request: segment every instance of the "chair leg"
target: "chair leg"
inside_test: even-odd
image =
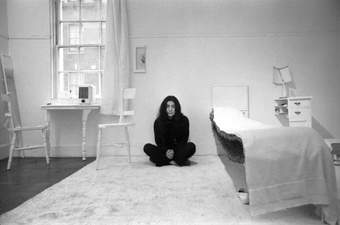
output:
[[[96,159],[96,170],[100,169],[99,168],[100,153],[101,151],[101,138],[102,128],[98,128],[97,143]]]
[[[25,150],[21,150],[20,152],[21,158],[25,158]]]
[[[23,147],[23,135],[21,131],[18,131],[17,138],[16,137],[16,142],[17,146],[22,147]],[[20,153],[21,158],[25,158],[25,150],[21,150]]]
[[[47,129],[43,129],[42,132],[42,136],[44,145],[44,149],[46,161],[47,164],[49,164],[48,144],[49,144],[47,138],[48,140],[47,133]]]
[[[131,162],[131,155],[130,146],[131,148],[130,142],[129,131],[127,126],[123,127],[125,128],[125,131],[127,142],[128,147],[127,145],[128,149],[128,160],[130,164]]]
[[[47,128],[45,132],[46,137],[45,135],[47,147],[47,154],[50,158],[51,154],[51,150],[50,137],[50,132],[48,128]]]
[[[15,149],[16,138],[16,134],[14,131],[13,134],[11,136],[11,140],[9,152],[9,157],[7,166],[7,170],[10,170],[11,166],[12,159],[13,155],[14,147]]]

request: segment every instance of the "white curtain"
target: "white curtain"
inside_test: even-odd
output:
[[[122,90],[124,88],[129,87],[130,83],[129,48],[128,30],[127,11],[127,7],[126,0],[107,0],[107,7],[106,30],[105,58],[104,56],[104,72],[102,82],[102,93],[101,114],[117,114],[120,110],[120,105]]]

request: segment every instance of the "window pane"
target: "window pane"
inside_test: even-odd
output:
[[[101,18],[102,20],[106,20],[106,12],[107,4],[107,0],[102,0],[101,16]]]
[[[100,36],[100,24],[99,22],[97,23],[94,22],[90,23],[82,23],[81,36],[81,44],[99,44],[101,43]]]
[[[99,48],[97,47],[83,47],[81,48],[80,49],[80,53],[81,52],[79,56],[80,56],[80,70],[99,70],[99,56],[100,58],[99,52]]]
[[[61,71],[77,71],[78,69],[79,64],[78,61],[79,53],[79,49],[77,48],[60,48],[59,51],[58,70]]]
[[[60,20],[79,20],[79,0],[62,0],[60,3],[60,8],[59,13],[60,11],[60,17],[59,15]]]
[[[60,92],[58,96],[60,97],[64,95],[65,95],[65,94],[68,90],[68,77],[67,79],[68,74],[62,73],[58,73],[58,80],[57,85],[58,83],[58,88]]]
[[[79,79],[80,77],[78,73],[58,73],[58,98],[73,98],[77,96],[78,89],[78,85]]]
[[[69,92],[71,97],[73,98],[77,98],[78,94],[78,90],[79,84],[83,83],[81,82],[82,74],[80,73],[69,73],[68,81],[69,83]]]
[[[95,92],[97,96],[99,93],[100,76],[100,72],[95,72],[97,73],[86,73],[85,76],[84,84],[92,84],[95,88]]]
[[[63,23],[62,21],[61,26],[61,31],[59,35],[60,37],[60,42],[58,42],[62,45],[76,45],[80,43],[80,34],[79,30],[80,28],[80,24],[76,23]]]
[[[100,56],[101,54],[100,59],[100,69],[103,70],[104,70],[103,66],[104,68],[104,61],[105,49],[106,48],[102,47],[100,49]]]
[[[82,0],[81,5],[81,19],[84,20],[99,20],[101,19],[100,10],[100,0]]]
[[[105,45],[106,39],[106,23],[104,22],[101,24],[102,28],[102,37],[101,35],[102,39],[102,44]]]
[[[60,98],[65,98],[66,96],[68,84],[66,81],[67,79],[65,78],[65,74],[63,73],[58,73],[57,82],[57,91],[58,89],[57,97]]]
[[[59,7],[57,17],[57,45],[56,58],[57,62],[56,73],[56,81],[55,85],[57,97],[64,98],[77,98],[78,92],[78,86],[81,84],[91,84],[95,86],[96,90],[96,95],[100,96],[102,72],[103,68],[104,48],[102,45],[105,45],[105,24],[107,0],[57,0]]]

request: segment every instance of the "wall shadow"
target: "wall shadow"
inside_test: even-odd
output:
[[[287,116],[288,115],[275,115],[276,117],[279,121],[281,125],[285,126],[289,126],[289,122]]]
[[[312,117],[312,127],[325,139],[330,139],[335,137],[314,117]]]

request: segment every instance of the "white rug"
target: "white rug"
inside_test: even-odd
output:
[[[92,225],[127,224],[131,225],[138,224],[160,225],[167,224],[190,224],[195,225],[206,224],[210,225],[219,224],[273,224],[277,225],[290,224],[296,224],[300,225],[307,224],[321,224],[320,220],[313,214],[313,206],[301,207],[255,217],[250,216],[246,205],[242,205],[237,198],[233,185],[221,162],[217,156],[192,157],[193,165],[186,167],[171,166],[155,167],[144,157],[135,157],[130,165],[125,158],[106,157],[102,162],[101,170],[95,170],[95,163],[91,163],[77,172],[39,194],[11,211],[0,216],[0,225],[13,224],[20,225],[25,224],[44,225],[51,224]]]

